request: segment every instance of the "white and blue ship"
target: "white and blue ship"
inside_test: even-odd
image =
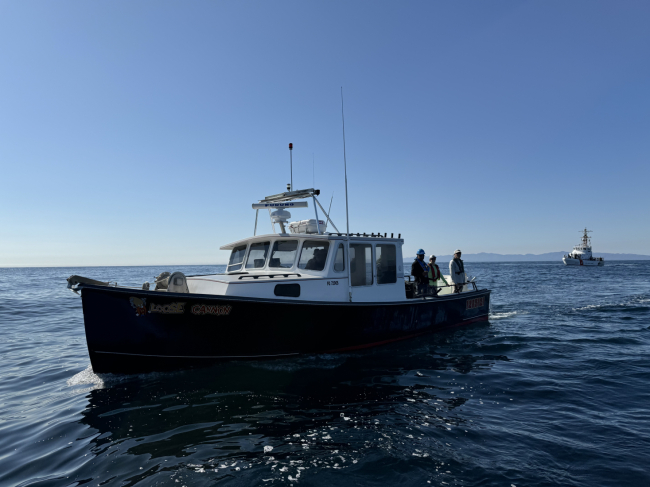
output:
[[[584,228],[581,243],[575,246],[571,252],[563,257],[563,263],[568,266],[572,265],[577,266],[604,266],[604,259],[600,257],[594,257],[592,253],[591,240],[588,234],[592,232]]]

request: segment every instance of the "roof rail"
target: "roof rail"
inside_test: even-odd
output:
[[[320,195],[320,190],[311,188],[308,189],[286,192],[278,194],[265,197],[260,203],[275,202],[282,202],[291,201],[297,199],[302,199]]]

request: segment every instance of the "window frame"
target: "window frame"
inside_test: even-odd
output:
[[[250,242],[247,247],[245,262],[243,266],[243,270],[247,272],[253,271],[257,271],[262,270],[267,268],[271,253],[273,240],[264,240],[260,241]],[[252,268],[247,267],[248,261],[250,254],[253,245],[260,244],[269,243],[268,252],[266,256],[264,264],[262,267],[250,267]]]
[[[396,284],[398,280],[397,278],[398,276],[397,253],[397,246],[392,243],[376,243],[372,246],[374,247],[373,266],[375,269],[375,278],[374,282],[378,285],[387,285]],[[391,282],[379,283],[378,281],[377,258],[376,246],[393,246],[395,253],[395,281]]]
[[[296,260],[295,263],[296,272],[303,271],[320,272],[324,272],[327,270],[328,260],[330,257],[331,241],[328,239],[311,239],[307,238],[302,240],[300,244],[300,251]],[[327,246],[327,253],[323,267],[321,270],[317,270],[301,268],[300,265],[302,254],[305,244],[309,242],[316,242],[321,243],[325,246]]]
[[[301,248],[301,239],[291,238],[287,239],[283,238],[279,238],[271,241],[270,250],[266,267],[268,269],[281,269],[290,270],[296,267],[299,255],[299,251]],[[276,242],[295,242],[296,244],[295,256],[292,265],[289,267],[271,267],[270,265],[273,252]]]
[[[346,246],[344,242],[338,241],[334,242],[338,242],[335,253],[334,251],[333,253],[332,262],[331,269],[332,267],[332,272],[337,273],[345,273],[346,271],[347,266],[346,257]],[[343,247],[343,266],[344,266],[343,270],[336,270],[335,265],[336,267],[336,258],[338,254],[339,247]]]
[[[376,285],[375,257],[375,247],[374,243],[370,242],[360,242],[355,244],[350,243],[350,251],[355,246],[368,246],[371,250],[370,260],[371,264],[371,274],[372,282],[369,284],[360,285],[356,285],[352,284],[352,256],[349,257],[350,265],[349,273],[350,287],[371,287]],[[356,248],[355,250],[355,260],[356,258]]]
[[[232,251],[233,251],[239,247],[245,247],[244,251],[244,255],[240,264],[241,264],[239,268],[240,269],[232,270],[228,270],[228,268],[232,265],[237,265],[228,263],[226,266],[226,273],[237,272],[243,272],[245,269],[245,263],[247,260],[250,244],[245,244],[236,246],[231,249],[231,255],[229,258],[229,263],[232,256]]]

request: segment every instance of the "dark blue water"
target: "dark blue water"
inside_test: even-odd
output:
[[[559,263],[514,263],[466,264],[470,274],[478,276],[480,285],[493,290],[490,322],[357,353],[313,356],[264,362],[231,362],[204,369],[130,376],[92,374],[87,356],[80,299],[65,288],[65,278],[72,274],[138,285],[167,268],[0,269],[0,485],[74,486],[79,485],[270,485],[274,484],[331,485],[588,486],[650,486],[650,262],[608,262],[604,268],[568,268]],[[213,272],[215,267],[178,268],[188,274]]]

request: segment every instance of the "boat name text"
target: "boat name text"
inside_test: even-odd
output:
[[[207,305],[197,305],[192,305],[191,312],[196,315],[229,315],[232,308],[231,306]]]
[[[178,303],[162,304],[156,304],[152,303],[150,304],[149,313],[175,314],[183,314],[185,310],[184,309],[185,303],[176,302]]]

